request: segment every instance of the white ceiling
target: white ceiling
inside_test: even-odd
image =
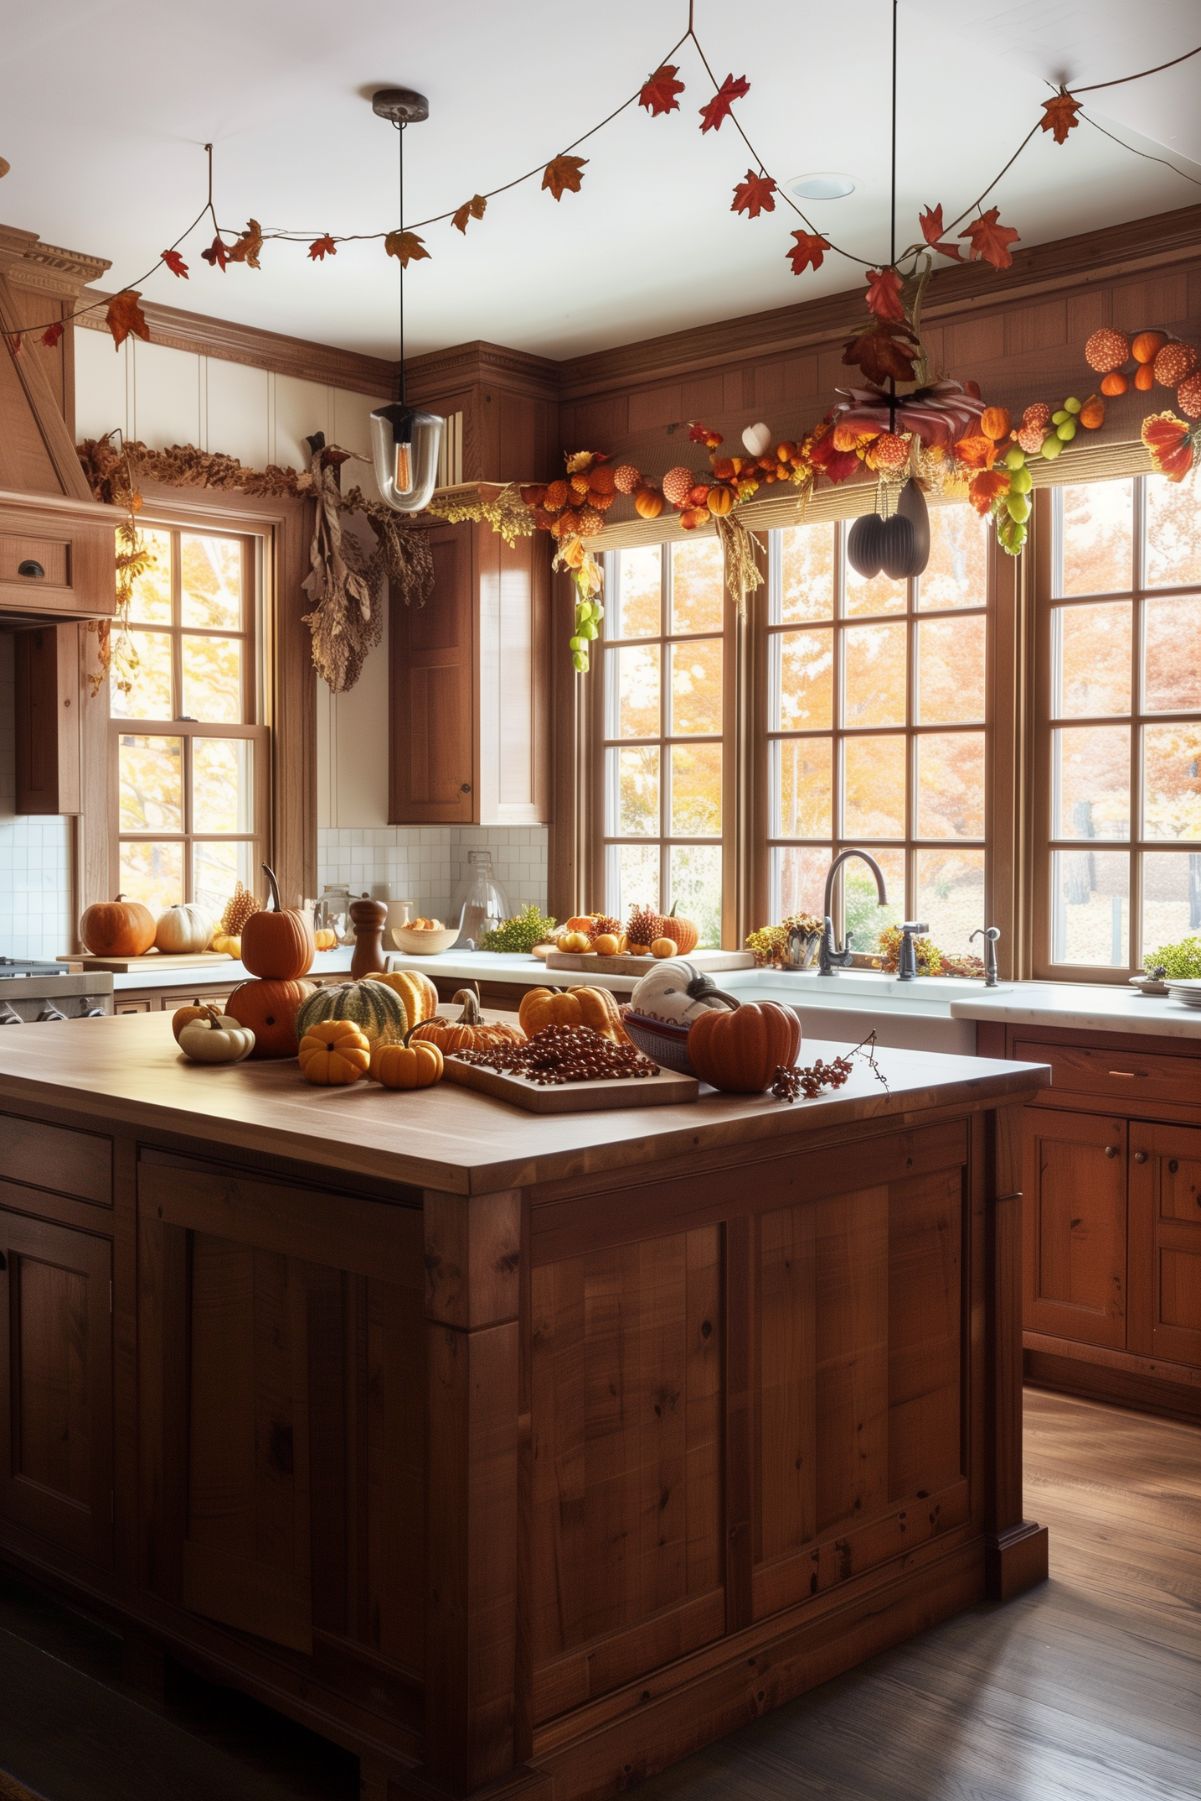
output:
[[[112,259],[107,285],[132,282],[199,209],[204,197],[204,141],[216,143],[216,199],[223,226],[239,227],[251,212],[266,226],[353,233],[395,225],[395,138],[364,98],[378,85],[410,84],[429,94],[432,118],[406,138],[407,217],[437,213],[550,157],[639,85],[685,26],[687,0],[613,0],[565,7],[561,0],[288,0],[157,0],[55,0],[9,21],[0,151],[13,165],[0,190],[0,218],[57,243]],[[796,219],[784,209],[752,221],[728,211],[748,156],[730,125],[701,136],[695,110],[710,93],[690,45],[681,52],[682,111],[655,120],[633,106],[580,152],[590,157],[582,191],[556,203],[533,183],[495,200],[463,238],[445,222],[424,233],[433,260],[411,266],[405,290],[411,351],[482,337],[557,357],[858,286],[855,266],[831,255],[820,273],[794,278],[784,257]],[[1019,142],[1055,80],[1100,81],[1169,58],[1201,40],[1199,0],[901,0],[899,212],[904,243],[923,204],[942,201],[948,219],[965,207]],[[860,184],[851,198],[807,207],[821,228],[873,260],[887,253],[889,0],[758,0],[752,5],[696,0],[697,29],[718,75],[746,73],[752,84],[740,117],[778,179],[817,169],[846,169]],[[1084,122],[1061,148],[1039,133],[994,196],[1026,246],[1201,201],[1201,59],[1093,97],[1097,121],[1151,154],[1171,154],[1195,180],[1121,149]],[[193,273],[186,284],[162,270],[143,287],[147,298],[313,340],[389,356],[395,353],[396,267],[377,244],[348,245],[323,264],[309,264],[304,246],[266,245],[262,270],[211,271],[198,255],[211,234],[199,230],[183,249]]]

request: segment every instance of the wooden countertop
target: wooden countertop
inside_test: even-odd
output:
[[[540,1117],[447,1083],[420,1092],[388,1092],[373,1084],[324,1089],[306,1085],[292,1060],[217,1067],[189,1064],[176,1050],[167,1013],[72,1022],[0,1034],[0,1107],[20,1112],[22,1102],[46,1103],[101,1129],[108,1122],[192,1136],[212,1148],[271,1153],[325,1170],[465,1194],[652,1164],[664,1158],[739,1142],[794,1139],[867,1120],[921,1123],[922,1115],[951,1106],[977,1109],[1029,1097],[1050,1081],[1047,1066],[887,1049],[878,1054],[890,1092],[860,1063],[844,1090],[789,1106],[771,1098],[726,1096],[706,1090],[695,1104]],[[805,1060],[832,1056],[845,1047],[806,1041]]]

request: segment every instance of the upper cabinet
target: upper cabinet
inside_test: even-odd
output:
[[[401,825],[460,824],[533,825],[549,820],[550,630],[550,546],[541,533],[509,547],[485,525],[429,523],[428,528],[434,564],[434,590],[425,607],[411,607],[394,595],[389,622],[389,821]],[[539,359],[476,344],[438,358],[418,359],[409,371],[409,397],[448,418],[449,483],[509,480],[532,481],[553,464],[557,456],[557,405],[548,367]]]

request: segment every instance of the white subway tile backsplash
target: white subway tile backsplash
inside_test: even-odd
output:
[[[387,887],[394,899],[411,899],[421,912],[447,918],[469,870],[468,851],[485,847],[492,851],[494,872],[514,909],[531,902],[546,908],[548,851],[546,828],[512,827],[322,828],[318,833],[319,880],[321,887],[344,883],[357,890]]]

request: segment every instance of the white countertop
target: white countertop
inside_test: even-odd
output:
[[[1008,989],[986,990],[951,1002],[949,1011],[953,1018],[1027,1025],[1177,1037],[1201,1036],[1201,1010],[1195,1011],[1167,997],[1145,996],[1127,984],[1097,985],[1073,983],[1025,982],[1011,985]]]
[[[483,982],[504,981],[560,986],[574,986],[583,981],[627,994],[636,982],[634,977],[548,969],[541,959],[529,955],[452,951],[424,957],[393,951],[388,953],[392,969],[422,969],[433,977]],[[166,988],[232,987],[252,977],[241,961],[231,960],[224,963],[209,963],[158,971],[151,966],[128,974],[117,974],[112,978],[114,991]],[[353,946],[341,946],[334,950],[316,953],[309,975],[322,977],[342,973],[349,975]]]

